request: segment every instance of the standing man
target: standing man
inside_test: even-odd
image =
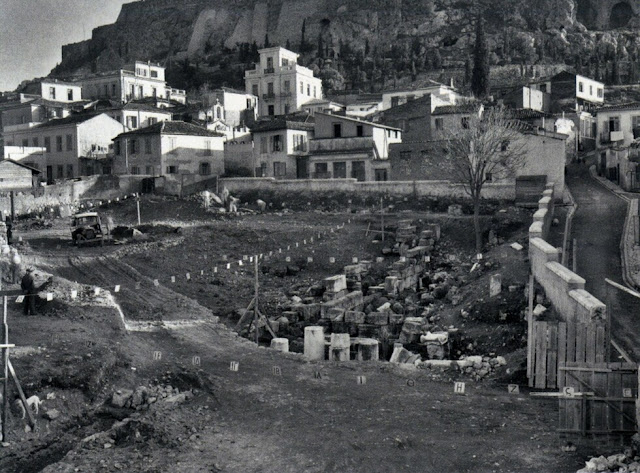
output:
[[[23,307],[25,315],[36,315],[35,308],[35,299],[36,293],[35,284],[32,273],[33,273],[33,267],[29,267],[26,272],[21,281],[21,288],[23,292],[24,296]]]
[[[10,217],[6,216],[5,222],[6,226],[7,238],[7,244],[11,245],[12,241],[12,221]]]

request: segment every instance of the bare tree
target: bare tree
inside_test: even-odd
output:
[[[527,130],[528,125],[513,119],[503,109],[492,108],[480,113],[475,113],[459,122],[456,126],[443,130],[442,136],[444,141],[444,163],[453,181],[462,184],[473,203],[474,213],[474,224],[477,254],[482,252],[482,234],[479,215],[483,188],[486,183],[513,178],[517,170],[524,165],[527,153],[526,141],[523,132]]]

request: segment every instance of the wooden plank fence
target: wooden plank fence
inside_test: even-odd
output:
[[[609,339],[606,322],[600,321],[587,324],[543,321],[534,321],[529,336],[529,342],[531,349],[531,357],[528,375],[530,387],[541,389],[554,389],[563,383],[565,379],[558,379],[565,374],[559,372],[559,367],[573,362],[594,363],[603,363],[608,361]]]
[[[569,363],[559,368],[560,388],[564,395],[559,398],[559,426],[558,431],[566,437],[589,437],[596,440],[622,444],[637,431],[636,408],[636,401],[638,397],[638,365],[629,363]]]

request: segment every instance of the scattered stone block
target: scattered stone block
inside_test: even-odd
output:
[[[332,333],[331,338],[329,356],[329,361],[349,361],[350,357],[350,335],[347,333]]]
[[[360,339],[358,346],[357,359],[360,361],[378,361],[379,357],[379,344],[378,340],[364,338],[366,339]]]
[[[113,393],[111,401],[111,405],[118,408],[123,408],[127,403],[133,394],[133,390],[123,389],[124,390],[119,390]]]
[[[52,410],[48,410],[44,413],[44,417],[49,420],[52,421],[56,419],[60,416],[60,412],[56,409],[50,409]]]
[[[502,276],[499,274],[494,274],[496,275],[491,275],[490,280],[490,297],[492,297],[496,296],[500,294],[502,290]]]
[[[304,356],[310,360],[324,360],[325,349],[324,328],[320,326],[309,326],[304,328]]]
[[[346,275],[338,275],[330,277],[324,279],[324,284],[326,291],[334,293],[338,293],[339,292],[347,289],[346,279]]]
[[[271,341],[270,346],[271,348],[281,352],[285,353],[289,352],[289,340],[286,338],[273,338]]]
[[[524,247],[520,244],[516,242],[515,242],[510,245],[511,247],[512,248],[517,251],[521,251]]]
[[[543,313],[547,311],[547,308],[544,306],[540,304],[537,304],[535,308],[533,310],[533,315],[537,317],[541,316]]]
[[[361,324],[365,323],[365,319],[366,317],[364,312],[358,311],[346,311],[344,314],[344,320],[346,323],[353,324]]]
[[[389,322],[389,317],[388,313],[382,312],[373,312],[366,315],[365,318],[365,323],[375,325],[387,325]]]
[[[447,212],[449,216],[463,216],[462,207],[460,204],[451,204],[453,205],[449,205]]]

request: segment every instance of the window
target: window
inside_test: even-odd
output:
[[[211,174],[211,166],[209,162],[201,162],[199,168],[199,174],[203,176],[207,176]]]
[[[599,98],[603,98],[603,88],[598,88],[597,91],[597,97]]]
[[[364,136],[363,125],[357,125],[356,130],[356,135],[357,137],[361,137]]]
[[[32,143],[33,147],[39,147],[39,141],[38,137],[34,137],[32,140]]]
[[[469,128],[469,117],[462,117],[461,120],[461,124],[462,128],[467,129]]]
[[[289,64],[289,60],[285,58],[282,58],[282,66],[288,66]]]
[[[58,152],[62,152],[63,150],[63,145],[62,136],[56,136],[56,151]]]
[[[211,144],[211,140],[205,140],[205,148],[204,155],[206,156],[210,156],[212,155]]]
[[[274,169],[274,177],[282,177],[286,176],[286,163],[284,162],[275,162],[273,163]]]
[[[115,96],[116,94],[116,90],[117,86],[116,84],[112,84],[111,93],[112,96]]]
[[[544,84],[540,84],[539,89],[541,92],[546,93],[547,91],[547,85],[546,83]]]
[[[109,88],[108,89],[108,84],[104,84],[103,88],[104,92],[104,94],[102,94],[106,97],[108,96]]]
[[[69,101],[73,101],[74,99],[73,94],[73,89],[67,89],[67,98]]]
[[[302,81],[300,81],[300,94],[303,94],[304,92],[304,85]]]
[[[313,88],[313,97],[316,98],[317,91],[317,87],[315,85]]]
[[[177,174],[177,166],[173,165],[169,166],[166,166],[166,173],[169,174]]]
[[[284,107],[284,113],[285,115],[290,113],[290,108],[289,104],[285,104]]]
[[[376,169],[374,170],[375,176],[375,181],[387,181],[388,179],[387,169]]]
[[[276,135],[272,136],[272,151],[276,152],[278,151],[282,151],[282,136],[280,135]]]
[[[130,96],[129,98],[131,99],[135,97],[135,85],[131,84],[130,87]]]
[[[24,147],[28,147],[28,139],[26,138],[24,139],[22,139],[22,146]]]
[[[248,109],[252,108],[252,100],[250,99],[246,99],[246,109]]]
[[[435,121],[435,126],[436,130],[443,130],[444,126],[443,118],[436,118]]]
[[[270,116],[274,116],[275,114],[275,109],[274,105],[269,105],[268,108],[268,115]]]
[[[129,142],[129,154],[131,154],[132,155],[137,153],[137,140],[135,139],[131,139]]]
[[[509,145],[509,141],[503,141],[501,144],[501,152],[506,152],[508,149]]]
[[[284,80],[283,93],[290,93],[291,91],[291,85],[289,80],[286,80],[285,82]]]
[[[410,150],[402,150],[404,151],[400,151],[399,155],[401,159],[406,160],[410,160],[412,157],[412,151]]]
[[[252,94],[256,96],[260,95],[259,94],[258,84],[257,86],[257,84],[253,84],[252,87]]]
[[[640,116],[638,115],[634,116],[632,116],[632,128],[633,130],[638,129],[640,129]]]
[[[268,84],[267,82],[267,94],[270,98],[271,97],[274,95],[274,84],[273,82],[269,82]]]
[[[492,173],[487,173],[489,172],[485,173],[485,181],[488,182],[492,182],[493,180],[493,178]]]
[[[50,87],[49,90],[49,97],[51,100],[55,100],[56,98],[56,92],[55,87]]]
[[[339,123],[334,123],[333,125],[333,129],[334,133],[333,133],[335,138],[339,138],[342,137],[342,125]]]
[[[131,117],[127,117],[127,126],[132,129],[136,129],[138,127],[137,118],[138,117],[129,116]]]
[[[148,124],[149,126],[157,123],[158,121],[159,120],[155,117],[149,117],[148,120]]]
[[[67,178],[72,178],[74,175],[73,168],[73,164],[67,164],[66,169],[66,174]]]
[[[346,166],[346,162],[334,162],[333,165],[333,178],[346,178],[347,176]]]
[[[151,70],[150,73],[150,77],[155,78],[159,77],[158,76],[158,71],[156,70]]]
[[[311,96],[310,88],[310,84],[307,84],[307,96]]]
[[[140,170],[139,166],[131,166],[131,170],[130,171],[131,175],[138,175],[140,174]]]
[[[583,92],[584,87],[583,82],[579,82],[578,84],[578,88],[579,92]]]
[[[589,95],[591,95],[592,97],[593,93],[593,87],[591,84],[589,87]]]
[[[326,178],[328,175],[328,163],[315,163],[315,177],[318,178]]]
[[[620,119],[618,116],[614,116],[609,118],[609,131],[611,132],[620,131]]]
[[[151,154],[152,152],[151,139],[152,138],[148,137],[144,139],[145,147],[145,154]]]
[[[157,97],[157,89],[154,87],[152,87],[152,95],[154,98]]]
[[[51,152],[51,148],[50,137],[45,137],[44,140],[44,146],[46,150],[46,152]]]
[[[153,170],[153,166],[147,165],[146,168],[146,174],[148,175],[152,175],[154,174]]]
[[[139,97],[142,98],[144,96],[144,92],[142,91],[144,91],[143,86],[139,86],[138,89]]]
[[[69,151],[73,151],[73,136],[69,134],[67,134],[66,137],[66,150]]]
[[[62,165],[57,165],[57,178],[63,178],[64,176],[64,166]]]
[[[395,97],[391,97],[391,107],[395,107],[399,105],[399,97],[397,96],[393,96]]]
[[[260,153],[263,154],[267,154],[268,152],[268,142],[267,137],[261,137],[260,140]]]
[[[115,154],[119,156],[120,154],[121,156],[121,144],[120,140],[116,140],[118,141],[115,141]]]
[[[306,151],[306,139],[305,135],[299,134],[294,134],[293,137],[293,150],[296,151]]]
[[[273,57],[267,57],[267,69],[273,69]]]

